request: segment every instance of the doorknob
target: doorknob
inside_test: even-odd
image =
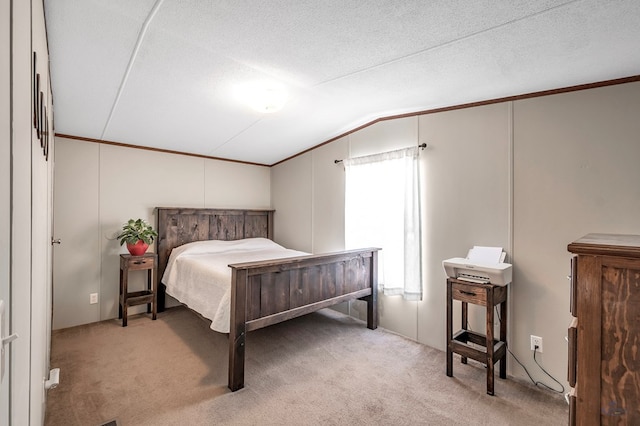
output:
[[[52,236],[51,242],[52,246],[54,244],[61,244],[61,239],[54,239]]]
[[[5,346],[7,346],[13,341],[19,337],[16,333],[10,335],[6,337],[2,335],[4,330],[5,314],[5,310],[4,301],[0,299],[0,365],[0,383],[4,377],[5,357]]]
[[[2,342],[1,342],[3,347],[9,344],[18,338],[20,336],[16,333],[15,333],[3,338],[2,337]]]

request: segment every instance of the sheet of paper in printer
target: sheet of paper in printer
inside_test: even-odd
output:
[[[494,264],[501,263],[504,261],[506,254],[501,247],[475,246],[468,251],[467,259],[473,262],[482,263]]]

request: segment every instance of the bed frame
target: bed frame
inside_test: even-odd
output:
[[[377,247],[326,254],[312,255],[284,259],[232,264],[232,287],[230,317],[228,386],[233,392],[244,387],[245,339],[247,332],[303,315],[349,300],[358,299],[367,301],[367,328],[377,329]],[[158,276],[162,278],[170,253],[173,248],[189,242],[205,240],[232,240],[255,237],[273,238],[273,210],[249,210],[162,208],[156,210],[158,236],[157,241],[157,252],[159,257]],[[165,304],[165,286],[160,283],[158,293],[158,310],[163,312]]]

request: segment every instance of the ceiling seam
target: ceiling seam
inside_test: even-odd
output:
[[[132,68],[137,56],[148,28],[164,0],[157,0],[146,18],[138,35],[136,42],[125,71],[109,114],[101,135],[101,139],[104,139],[106,133],[111,121],[118,104]]]
[[[212,155],[218,150],[234,140],[235,139],[262,121],[262,118],[259,118],[251,124],[228,138],[228,139],[217,146],[209,150],[208,152]]]
[[[346,74],[317,83],[310,87],[317,87],[370,71],[375,69],[380,68],[412,58],[416,57],[431,51],[455,44],[464,40],[472,38],[481,34],[490,32],[513,24],[522,21],[547,13],[551,11],[565,7],[574,3],[580,2],[584,0],[570,0],[568,2],[539,11],[529,15],[507,21],[489,28],[485,28],[452,40],[449,40],[439,44],[425,48],[415,52],[399,57]]]

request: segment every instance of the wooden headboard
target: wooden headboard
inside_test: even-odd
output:
[[[156,249],[158,256],[158,275],[161,279],[165,269],[172,249],[176,247],[190,242],[208,240],[233,240],[256,237],[273,238],[273,210],[210,209],[192,208],[173,208],[157,207],[156,212],[157,223],[156,228],[158,235]]]

